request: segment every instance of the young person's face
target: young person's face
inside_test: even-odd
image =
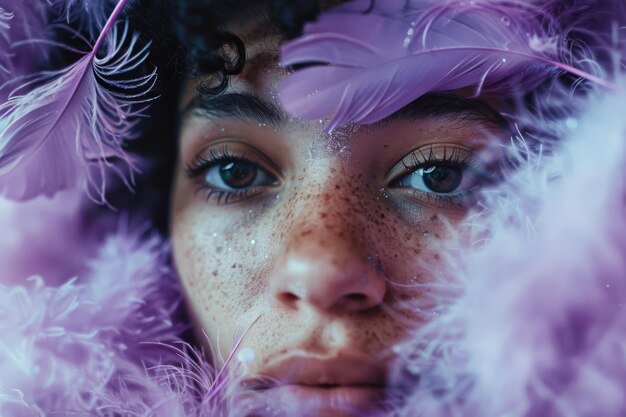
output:
[[[182,107],[179,154],[172,199],[171,235],[175,261],[199,335],[204,334],[225,358],[246,329],[250,329],[241,346],[255,352],[245,376],[270,376],[286,387],[269,389],[272,384],[253,387],[274,401],[297,399],[299,415],[341,415],[349,410],[363,416],[382,395],[386,370],[393,357],[392,347],[412,328],[429,319],[427,295],[420,284],[432,282],[441,264],[439,244],[448,234],[446,225],[460,222],[490,165],[481,151],[494,135],[501,135],[493,118],[466,102],[449,96],[434,96],[427,108],[411,107],[375,125],[344,128],[330,135],[324,133],[324,121],[304,121],[288,117],[277,102],[277,85],[286,73],[277,66],[276,40],[253,31],[240,34],[246,43],[248,56],[245,73],[235,78],[226,92],[218,97],[201,97],[190,82]],[[404,307],[421,305],[422,310]]]

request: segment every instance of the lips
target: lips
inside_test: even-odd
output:
[[[312,417],[329,416],[365,416],[376,415],[381,409],[381,404],[384,399],[386,369],[381,363],[365,357],[343,355],[330,358],[322,358],[304,355],[295,355],[271,364],[259,373],[260,377],[250,378],[244,381],[244,387],[250,392],[254,393],[255,408],[266,410],[268,415]],[[250,415],[263,415],[257,412]]]

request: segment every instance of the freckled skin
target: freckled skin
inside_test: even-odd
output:
[[[390,315],[385,307],[395,307],[398,301],[416,301],[426,295],[407,286],[429,281],[426,265],[439,262],[436,243],[447,235],[442,216],[453,222],[460,220],[464,213],[426,203],[390,187],[386,175],[409,152],[442,136],[447,142],[462,143],[467,137],[480,136],[480,131],[474,127],[452,128],[437,120],[401,122],[378,129],[352,129],[349,134],[328,137],[319,122],[290,121],[282,128],[259,126],[247,121],[211,119],[182,125],[180,136],[180,154],[172,198],[171,236],[175,262],[199,336],[205,334],[225,359],[236,341],[255,321],[241,347],[253,348],[257,357],[249,372],[259,372],[269,364],[296,352],[325,357],[356,353],[387,361],[391,358],[390,348],[407,334],[410,327],[420,325],[420,319],[405,310],[401,315],[406,321]],[[197,179],[188,178],[184,171],[185,165],[214,140],[227,140],[236,134],[237,141],[253,146],[281,169],[278,186],[266,187],[249,199],[220,205],[197,192]],[[257,61],[257,70],[237,78],[230,89],[243,90],[268,98],[274,96],[276,85],[284,74],[265,58]],[[263,42],[249,45],[249,54],[266,53]]]
[[[189,192],[184,175],[178,175],[173,202],[172,237],[176,263],[192,310],[196,311],[198,329],[207,333],[214,344],[219,342],[223,357],[227,356],[235,340],[261,314],[243,345],[253,347],[261,359],[260,368],[286,352],[298,350],[331,357],[345,351],[358,351],[374,357],[387,356],[389,348],[407,333],[407,323],[398,323],[381,309],[381,303],[393,304],[395,299],[409,299],[418,297],[405,287],[395,287],[387,282],[407,284],[420,270],[419,262],[438,256],[428,251],[429,242],[445,233],[441,225],[430,220],[434,215],[431,210],[425,211],[418,221],[409,220],[378,194],[378,184],[370,184],[366,176],[357,176],[352,171],[366,167],[336,158],[316,164],[286,187],[279,202],[258,210],[259,215],[241,225],[247,208],[265,203],[247,202],[228,208],[214,206]],[[340,320],[346,343],[342,346],[324,346],[318,335],[335,320]],[[293,294],[289,285],[298,282],[328,299],[328,304]],[[293,259],[304,265],[305,271],[284,270]],[[343,303],[355,294],[364,296],[356,305]],[[368,279],[360,286],[353,275]],[[267,251],[267,259],[259,255]],[[250,236],[257,242],[251,245]]]

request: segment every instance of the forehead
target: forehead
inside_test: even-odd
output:
[[[287,70],[279,66],[279,50],[282,39],[276,35],[268,34],[264,36],[255,38],[248,42],[244,41],[246,46],[246,62],[243,70],[241,74],[233,79],[231,85],[235,89],[244,89],[258,95],[272,95],[276,98],[278,84],[283,77],[287,75]]]

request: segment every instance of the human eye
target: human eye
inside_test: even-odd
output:
[[[471,149],[459,144],[434,144],[421,147],[406,155],[392,171],[392,179],[388,186],[408,194],[412,198],[425,205],[448,209],[467,209],[475,202],[476,192],[483,186],[493,181],[493,176],[484,166]]]
[[[210,148],[205,150],[195,158],[193,162],[187,166],[187,176],[197,181],[197,193],[203,193],[208,201],[214,201],[220,204],[229,204],[247,200],[263,193],[269,187],[273,187],[279,184],[277,176],[271,172],[271,163],[261,156],[258,152],[251,149],[234,149],[226,143],[216,148]],[[235,148],[241,148],[240,144]]]

